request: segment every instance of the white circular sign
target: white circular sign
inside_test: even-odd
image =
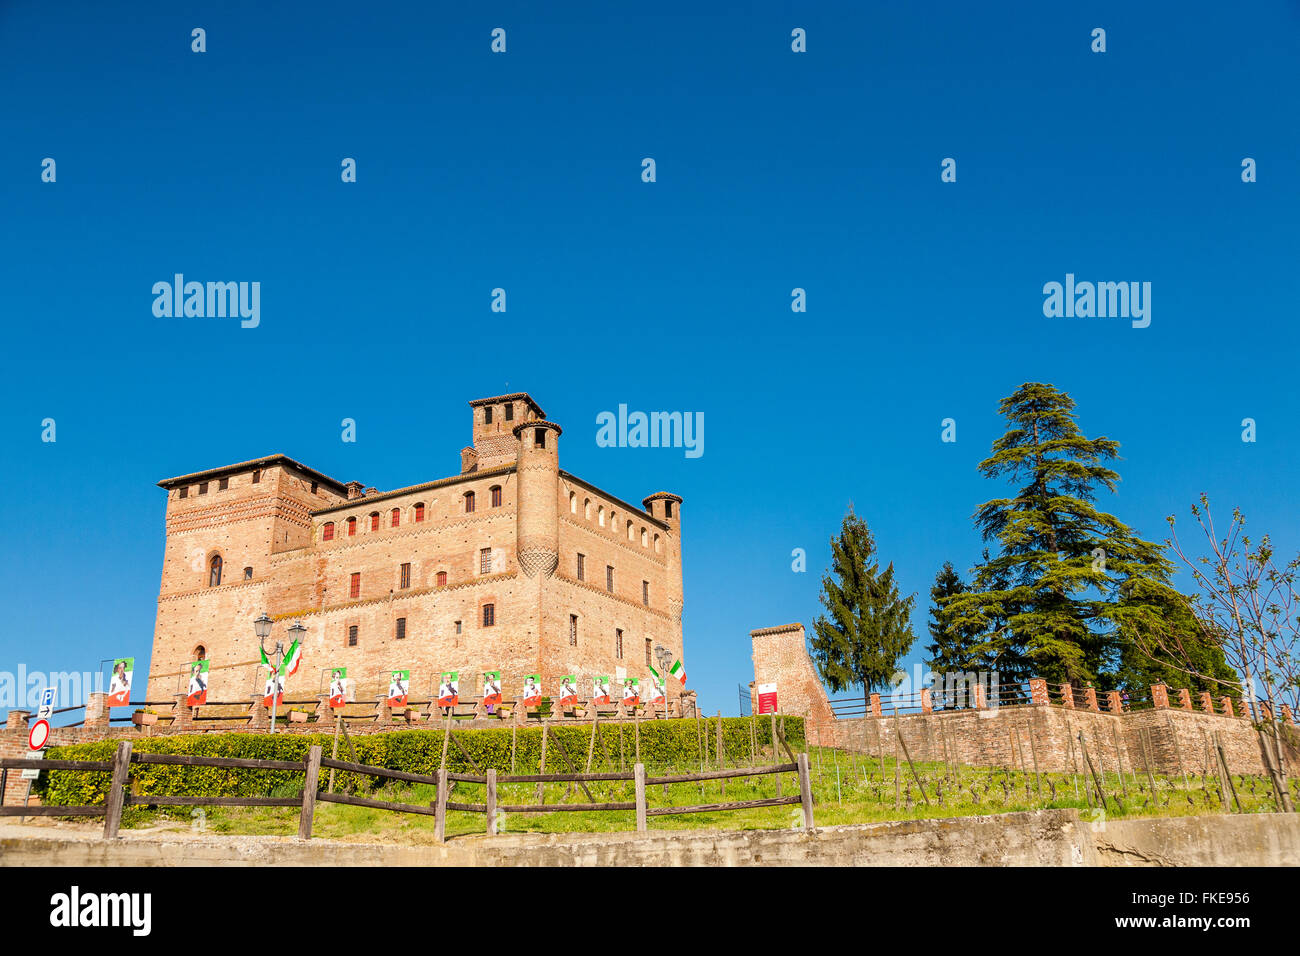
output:
[[[43,719],[39,719],[31,726],[29,734],[29,749],[35,751],[42,750],[48,741],[50,733],[50,727],[47,720]]]

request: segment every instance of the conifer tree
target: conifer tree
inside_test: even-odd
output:
[[[835,693],[860,684],[866,702],[872,687],[886,687],[915,640],[909,621],[916,595],[903,599],[895,582],[892,562],[882,571],[876,557],[876,545],[865,521],[854,514],[851,505],[838,536],[831,539],[832,567],[822,580],[821,602],[827,613],[814,620],[810,651],[823,680]]]
[[[1153,627],[1162,620],[1162,603],[1151,592],[1167,586],[1173,569],[1160,546],[1142,539],[1119,519],[1092,504],[1100,490],[1114,491],[1119,475],[1106,464],[1118,458],[1118,443],[1107,438],[1087,439],[1076,426],[1073,399],[1048,383],[1026,383],[1000,403],[1008,428],[978,469],[986,478],[1010,480],[1014,487],[1013,495],[988,501],[978,507],[973,520],[996,553],[977,566],[969,589],[941,599],[944,629],[950,640],[964,640],[963,632],[983,635],[979,645],[998,670],[1003,683],[1023,681],[1032,676],[1079,687],[1118,667],[1124,629]]]

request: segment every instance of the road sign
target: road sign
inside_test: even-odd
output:
[[[40,704],[36,715],[38,719],[48,718],[52,714],[57,687],[45,687],[42,692]]]
[[[28,781],[38,779],[40,772],[39,766],[22,770],[21,778]],[[28,752],[25,757],[31,760],[39,760],[44,758],[43,752]]]
[[[47,720],[42,718],[35,721],[32,725],[29,731],[29,747],[31,751],[41,751],[45,747],[50,735],[50,726]]]
[[[758,714],[777,713],[777,683],[763,683],[758,685]]]

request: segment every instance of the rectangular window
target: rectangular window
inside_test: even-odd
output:
[[[614,566],[607,566],[606,583],[607,591],[613,594],[614,588]]]
[[[464,496],[465,508],[465,513],[473,513],[475,510],[475,496],[473,491],[467,492]]]
[[[370,531],[378,531],[380,527],[380,517],[378,513],[371,513]]]
[[[406,638],[406,617],[396,619],[396,627],[395,638],[400,640]]]
[[[457,620],[455,623],[455,633],[459,635],[462,633],[462,621]]]
[[[400,524],[400,515],[401,513],[399,508],[394,508],[391,512],[391,521],[390,523],[391,527],[398,527]]]
[[[669,518],[673,517],[673,502],[670,500],[665,500],[665,516]]]
[[[492,570],[492,557],[490,548],[484,548],[480,550],[480,574],[489,574]]]
[[[569,644],[576,647],[578,644],[578,616],[570,614]]]
[[[358,625],[353,625],[348,627],[348,635],[347,642],[348,646],[357,646],[358,642]]]
[[[318,482],[312,482],[310,486],[310,491],[313,495],[318,493]]]
[[[647,638],[645,641],[645,658],[647,666],[652,664],[652,639]]]
[[[544,449],[546,446],[546,429],[542,428],[535,429],[535,447]]]
[[[436,583],[439,588],[447,585],[447,572],[443,571],[437,572]]]
[[[323,529],[323,533],[322,537],[324,541],[330,541],[334,539],[335,526],[332,522],[324,524]]]
[[[484,409],[484,424],[490,424],[493,422],[493,408],[487,405]]]
[[[506,421],[512,421],[514,417],[514,410],[513,403],[506,403],[504,410],[504,416]]]
[[[616,629],[616,644],[615,649],[616,659],[623,659],[623,629]]]
[[[260,483],[261,474],[260,470],[255,470],[252,474],[252,483],[255,484]]]
[[[361,572],[355,572],[351,574],[350,583],[350,596],[353,600],[359,598],[361,583]]]
[[[411,573],[411,563],[403,563],[400,567],[400,578],[399,587],[405,589],[410,587]]]
[[[179,489],[178,498],[184,499],[188,497],[189,490],[188,486],[184,486]]]
[[[491,507],[500,507],[502,500],[502,489],[498,486],[494,486],[491,490]]]
[[[357,522],[355,517],[351,517],[347,519],[348,536],[354,536],[356,533]]]
[[[649,606],[649,581],[643,581],[643,603],[645,606]]]
[[[199,484],[198,495],[206,495],[208,491],[208,482],[203,482]]]
[[[425,507],[423,503],[419,503],[415,505],[414,513],[415,511],[414,519],[417,523],[424,521],[425,511]]]
[[[578,553],[577,558],[576,575],[578,581],[585,581],[585,555]]]
[[[229,487],[229,478],[221,478],[219,481],[219,490],[227,490]]]
[[[484,604],[482,616],[484,627],[493,626],[495,622],[495,613],[494,604]]]

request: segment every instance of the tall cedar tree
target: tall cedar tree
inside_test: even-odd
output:
[[[1001,402],[1000,411],[1010,425],[978,468],[985,478],[1008,480],[1017,486],[1014,496],[982,503],[973,517],[985,540],[995,546],[996,555],[977,566],[969,589],[939,599],[947,640],[967,644],[974,658],[994,661],[1003,683],[1023,681],[1032,676],[1079,687],[1119,668],[1127,631],[1166,626],[1178,599],[1169,586],[1172,569],[1160,546],[1144,540],[1115,516],[1099,510],[1092,504],[1100,487],[1114,492],[1119,476],[1104,463],[1118,458],[1118,443],[1106,438],[1088,439],[1075,424],[1073,400],[1050,384],[1027,383]]]
[[[909,621],[916,595],[903,599],[895,582],[892,562],[882,571],[876,558],[876,546],[867,524],[849,508],[838,536],[831,539],[832,568],[822,579],[821,602],[828,613],[814,620],[810,652],[824,681],[836,693],[861,684],[866,702],[872,687],[886,687],[915,640]]]
[[[931,603],[928,627],[932,642],[926,647],[929,657],[926,665],[937,674],[950,674],[955,672],[992,671],[996,663],[985,653],[981,653],[982,643],[980,631],[969,625],[950,626],[951,612],[947,599],[967,591],[967,587],[950,561],[945,563],[938,573],[930,592]]]

